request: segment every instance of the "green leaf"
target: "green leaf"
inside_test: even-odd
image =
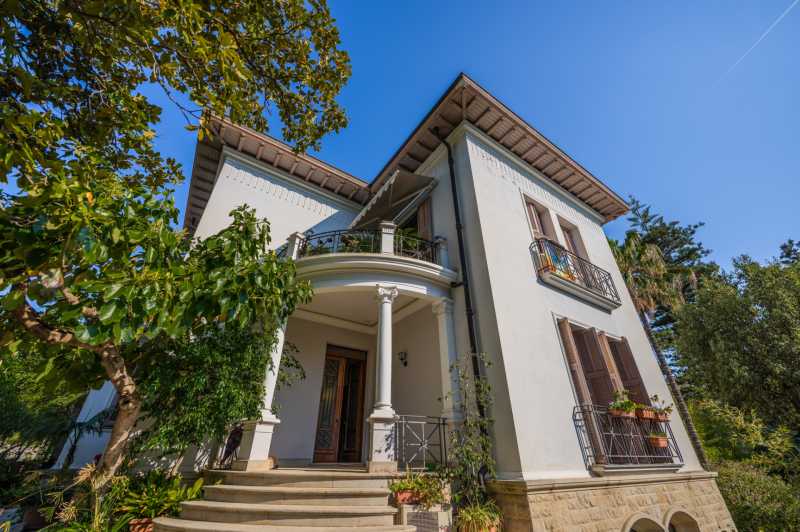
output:
[[[112,230],[112,235],[111,233],[112,241],[114,244],[118,243],[121,239],[122,235],[120,230],[118,226],[114,226]]]
[[[113,283],[109,285],[103,293],[103,299],[109,300],[115,297],[123,287],[123,283]]]
[[[112,301],[107,303],[102,306],[99,312],[99,318],[102,323],[109,323],[113,320],[117,310],[117,302]]]

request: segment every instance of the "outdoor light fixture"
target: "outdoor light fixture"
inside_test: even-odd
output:
[[[404,367],[408,367],[408,353],[404,351],[402,351],[398,353],[398,357],[401,363]]]

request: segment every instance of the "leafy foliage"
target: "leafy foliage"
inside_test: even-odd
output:
[[[797,488],[753,465],[745,462],[725,461],[719,467],[718,486],[739,529],[769,532],[791,532],[800,530],[800,501],[796,495]]]
[[[794,241],[793,239],[789,239],[780,246],[780,255],[779,259],[782,264],[789,265],[800,262],[800,242]]]
[[[492,402],[491,387],[485,376],[473,376],[471,368],[472,356],[464,356],[450,370],[456,374],[459,384],[459,394],[455,401],[463,413],[463,419],[450,434],[450,441],[448,446],[450,462],[445,473],[452,486],[453,492],[453,502],[457,508],[486,504],[489,500],[485,484],[486,480],[493,478],[495,471],[495,463],[492,448],[491,430],[493,421],[489,414]],[[481,364],[489,368],[489,363],[485,355],[477,354]]]
[[[6,354],[38,351],[46,360],[43,370],[80,393],[108,378],[118,391],[118,416],[101,466],[107,479],[122,462],[125,443],[139,416],[141,398],[132,370],[146,367],[155,350],[147,345],[182,338],[215,321],[243,329],[260,322],[267,336],[307,293],[307,287],[294,283],[293,268],[267,252],[268,226],[245,209],[234,212],[232,228],[193,246],[173,225],[178,221],[171,190],[182,178],[178,164],[155,151],[153,126],[161,112],[139,90],[146,84],[163,89],[186,117],[188,127],[206,136],[202,113],[207,112],[262,131],[269,129],[266,116],[275,111],[283,126],[283,136],[299,150],[318,146],[320,137],[345,125],[345,115],[334,99],[350,75],[349,63],[324,0],[281,0],[228,3],[167,3],[118,1],[3,3],[0,10],[0,182],[13,184],[0,198],[0,320]],[[195,109],[181,104],[188,97]]]
[[[187,336],[172,340],[168,339],[156,346],[152,346],[153,354],[145,357],[138,367],[142,375],[139,381],[140,392],[143,398],[142,412],[149,421],[139,444],[146,448],[181,452],[191,445],[200,445],[209,439],[223,440],[232,421],[259,418],[264,393],[263,378],[269,364],[273,336],[237,327],[219,327],[215,324],[196,331],[191,338]],[[241,378],[246,375],[251,375],[257,378]]]
[[[487,532],[493,529],[500,530],[501,522],[501,513],[499,507],[492,501],[490,500],[485,502],[472,504],[465,506],[460,509],[455,521],[456,526],[459,532]]]
[[[152,470],[142,477],[134,479],[117,512],[131,518],[154,518],[164,516],[177,516],[180,511],[181,502],[198,498],[201,494],[203,482],[202,478],[198,478],[191,486],[186,486],[179,475],[171,477],[161,470]]]
[[[769,423],[800,427],[800,375],[796,370],[800,362],[800,264],[782,265],[777,263],[762,265],[743,256],[734,262],[734,272],[727,277],[707,281],[699,290],[694,304],[684,307],[678,314],[679,337],[678,342],[680,362],[686,367],[685,378],[713,398],[748,411],[752,410]]]
[[[425,511],[435,505],[445,503],[444,481],[442,476],[436,472],[420,473],[416,473],[409,470],[404,477],[391,482],[389,487],[391,492],[395,494],[402,492],[411,492],[416,503]]]

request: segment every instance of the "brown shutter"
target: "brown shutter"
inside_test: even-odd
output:
[[[565,350],[572,379],[575,386],[578,399],[581,404],[591,404],[592,400],[590,391],[583,370],[580,357],[577,350],[569,322],[566,318],[558,319],[558,326]]]
[[[583,331],[578,333],[574,334],[576,344],[583,368],[586,380],[590,391],[593,404],[604,406],[612,402],[614,389],[608,369],[598,348],[594,338],[594,334],[589,331]]]
[[[430,198],[426,198],[418,207],[417,216],[417,231],[421,239],[432,240],[432,227],[431,204]]]
[[[613,356],[605,333],[592,329],[593,334],[597,348],[600,352],[608,370],[612,386],[614,392],[622,391],[624,387],[618,368]]]
[[[630,393],[630,397],[633,401],[644,404],[650,404],[650,400],[629,345],[627,339],[623,337],[620,341],[609,341],[609,346],[620,375],[622,384]]]

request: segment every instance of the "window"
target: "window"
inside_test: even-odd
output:
[[[547,209],[529,200],[526,200],[526,206],[529,218],[534,235],[535,238],[545,237],[554,240],[555,236],[549,213]]]
[[[564,242],[566,249],[576,256],[586,259],[588,258],[579,231],[577,227],[559,218],[559,222],[565,242]]]
[[[647,392],[627,341],[623,338],[619,340],[608,338],[605,333],[593,328],[580,327],[563,318],[558,321],[559,330],[570,368],[571,377],[575,386],[580,403],[606,406],[611,402],[615,391],[628,390],[633,401],[649,405]]]

